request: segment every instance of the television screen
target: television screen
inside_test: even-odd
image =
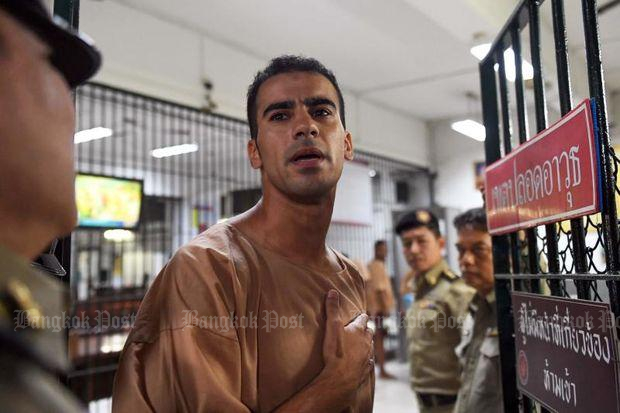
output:
[[[85,174],[77,174],[76,179],[76,195],[78,214],[78,225],[83,228],[114,228],[131,229],[137,227],[140,217],[142,198],[142,181]]]

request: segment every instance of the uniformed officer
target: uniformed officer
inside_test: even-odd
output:
[[[462,386],[459,392],[456,409],[456,413],[499,413],[503,412],[496,305],[495,301],[491,235],[488,233],[485,210],[480,207],[465,212],[455,218],[454,223],[458,233],[457,247],[459,254],[459,264],[463,278],[467,284],[475,288],[476,293],[469,306],[470,313],[465,321],[462,340],[456,350],[463,367]]]
[[[65,324],[66,294],[60,283],[48,276],[33,269],[30,263],[53,239],[70,232],[76,223],[74,192],[74,165],[73,158],[74,110],[70,89],[93,75],[100,65],[100,55],[83,37],[59,26],[60,22],[53,22],[40,0],[0,0],[0,371],[0,410],[8,412],[67,412],[82,411],[81,406],[69,392],[60,385],[55,374],[67,367],[67,355],[62,328]]]
[[[459,374],[460,370],[455,348],[460,340],[460,328],[467,311],[467,305],[474,293],[462,280],[451,271],[441,254],[445,241],[440,232],[437,218],[427,209],[418,209],[404,215],[399,221],[395,229],[402,241],[404,255],[412,270],[406,283],[413,291],[414,301],[407,313],[406,322],[409,346],[410,372],[411,385],[417,397],[421,412],[425,413],[452,412],[460,385]]]

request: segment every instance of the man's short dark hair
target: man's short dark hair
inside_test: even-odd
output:
[[[380,246],[382,245],[386,245],[386,241],[382,239],[380,240],[375,241],[374,246],[375,250],[376,249]]]
[[[406,231],[421,227],[427,227],[437,238],[441,237],[441,233],[439,229],[439,222],[435,215],[427,209],[421,208],[408,212],[401,216],[395,228],[395,232],[399,235]]]
[[[456,217],[453,222],[458,232],[464,229],[472,229],[477,230],[483,232],[488,232],[486,212],[484,208],[475,208],[466,211]]]
[[[270,78],[279,74],[295,72],[311,72],[319,74],[328,79],[334,87],[338,96],[339,111],[342,124],[346,129],[345,114],[345,106],[343,96],[336,79],[335,75],[316,59],[301,56],[287,55],[282,55],[271,60],[268,66],[264,69],[256,74],[252,83],[248,88],[247,97],[247,116],[250,129],[250,134],[252,139],[256,139],[258,134],[256,101],[259,89],[264,82]]]

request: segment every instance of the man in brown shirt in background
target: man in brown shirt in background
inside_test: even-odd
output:
[[[409,349],[410,373],[411,385],[417,397],[421,413],[448,413],[453,411],[460,385],[460,369],[454,348],[459,344],[461,325],[467,312],[467,305],[475,292],[451,271],[441,254],[446,240],[440,235],[438,219],[427,209],[419,209],[408,213],[401,217],[395,229],[402,241],[404,255],[412,270],[411,284],[415,298],[413,303],[407,313],[406,322]]]
[[[385,240],[377,240],[374,246],[374,259],[368,263],[367,267],[368,271],[367,292],[368,313],[374,322],[376,327],[376,333],[374,341],[375,345],[375,353],[376,363],[379,368],[381,378],[388,379],[394,379],[395,377],[385,371],[385,360],[384,339],[387,335],[387,331],[383,324],[384,318],[388,317],[394,308],[394,300],[391,282],[385,266],[385,260],[387,256],[387,245]]]
[[[160,273],[143,301],[134,327],[125,345],[114,387],[113,410],[119,412],[159,411],[164,412],[372,412],[374,385],[374,364],[371,331],[365,327],[367,322],[364,282],[351,262],[325,244],[335,198],[336,188],[345,161],[353,158],[352,136],[345,129],[344,101],[334,75],[316,60],[292,56],[282,56],[271,61],[268,67],[258,73],[248,92],[247,106],[251,137],[248,143],[248,153],[252,167],[261,171],[263,197],[255,207],[223,224],[215,225],[181,248]]]

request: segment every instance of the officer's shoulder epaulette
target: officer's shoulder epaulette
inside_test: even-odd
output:
[[[453,272],[449,268],[442,271],[442,275],[448,279],[451,282],[458,280],[460,278]]]

